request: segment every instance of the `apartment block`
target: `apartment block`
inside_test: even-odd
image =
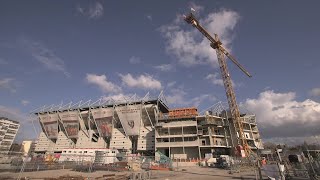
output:
[[[19,122],[13,120],[9,120],[9,119],[4,117],[0,117],[0,153],[2,154],[6,154],[8,153],[13,142],[15,138],[20,126]]]

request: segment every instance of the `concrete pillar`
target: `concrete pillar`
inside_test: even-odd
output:
[[[183,152],[185,155],[185,151],[184,140],[184,136],[183,125],[182,128],[182,133],[183,147]]]
[[[228,142],[226,130],[225,126],[223,127],[225,138],[226,146],[229,146],[229,142]]]
[[[168,127],[169,141],[169,157],[171,160],[171,150],[170,145],[171,147],[170,138],[170,128]]]

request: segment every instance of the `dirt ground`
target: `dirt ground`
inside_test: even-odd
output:
[[[193,167],[188,167],[186,168],[181,168],[175,171],[151,171],[151,179],[168,180],[192,180],[196,179],[200,180],[213,180],[211,179],[220,180],[225,180],[231,179],[229,180],[242,179],[256,179],[255,171],[237,173],[233,174],[229,174],[229,171],[215,168]],[[81,176],[85,179],[97,179],[107,175],[113,174],[123,179],[125,174],[127,178],[132,172],[120,172],[98,171],[90,173],[77,172],[65,169],[66,170],[53,170],[33,172],[25,172],[21,174],[20,178],[32,179],[36,179],[38,180],[48,178],[57,178],[63,176]],[[19,177],[19,173],[6,172],[2,172],[0,175],[0,179],[11,179],[9,178],[15,179]],[[264,179],[268,179],[265,176]]]
[[[228,170],[218,169],[218,168],[196,167],[189,167],[185,168],[182,168],[176,171],[171,171],[167,172],[161,171],[153,171],[152,174],[151,179],[176,180],[214,180],[227,180],[246,179],[250,179],[255,180],[256,176],[254,171],[250,171],[238,173],[231,174],[230,175]],[[268,179],[265,175],[263,179]]]
[[[62,176],[81,176],[88,179],[95,179],[104,175],[112,174],[119,175],[123,175],[125,174],[129,176],[129,173],[131,172],[116,172],[100,171],[96,171],[92,173],[79,172],[73,171],[69,169],[62,169],[60,170],[53,170],[41,171],[27,172],[23,172],[20,177],[23,178],[32,179],[36,179],[38,180],[48,178],[58,178]],[[5,178],[15,178],[15,179],[19,177],[19,173],[6,172],[2,172],[1,174],[0,172],[0,178],[1,180]]]

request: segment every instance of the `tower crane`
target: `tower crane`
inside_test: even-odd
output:
[[[216,52],[224,85],[228,102],[229,108],[231,112],[231,116],[235,125],[236,131],[238,130],[239,136],[237,139],[239,145],[242,145],[244,152],[247,157],[251,155],[252,151],[250,148],[244,135],[243,127],[243,123],[240,118],[240,113],[239,108],[236,101],[236,98],[231,79],[227,66],[225,55],[244,73],[249,77],[252,77],[248,71],[223,47],[221,42],[217,34],[214,34],[214,38],[200,25],[198,20],[195,17],[192,12],[184,18],[186,22],[190,24],[197,29],[210,41],[210,45]]]

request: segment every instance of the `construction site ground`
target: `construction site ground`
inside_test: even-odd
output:
[[[256,175],[255,171],[244,171],[239,173],[229,174],[229,171],[227,170],[215,168],[201,167],[190,167],[182,168],[172,171],[163,171],[155,170],[151,171],[151,179],[176,180],[198,179],[205,180],[213,179],[217,180],[232,179],[256,179]],[[61,170],[52,170],[32,172],[25,172],[21,173],[21,179],[34,179],[41,180],[39,179],[50,180],[58,179],[61,180],[72,179],[76,180],[85,179],[128,179],[132,172],[128,171],[122,172],[100,171],[96,171],[91,173],[77,172],[67,169]],[[6,180],[16,179],[19,177],[19,173],[7,172],[2,172],[0,175],[0,179],[8,179]],[[268,179],[267,176],[263,175],[264,179]]]

